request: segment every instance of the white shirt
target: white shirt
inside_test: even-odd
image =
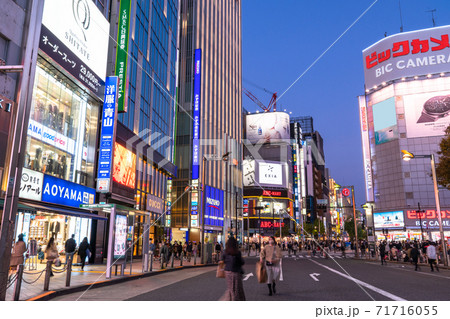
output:
[[[436,259],[436,250],[435,246],[431,245],[429,246],[428,246],[426,251],[427,253],[428,258],[431,259]]]

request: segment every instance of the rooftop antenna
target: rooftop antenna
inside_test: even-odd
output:
[[[400,20],[401,24],[400,28],[400,32],[403,32],[403,25],[402,14],[401,5],[401,1],[399,0],[399,4]]]
[[[432,18],[433,27],[436,27],[436,25],[434,17],[434,12],[436,12],[436,9],[431,9],[433,10],[429,10],[425,12],[431,12]]]

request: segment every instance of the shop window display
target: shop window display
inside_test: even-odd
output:
[[[93,187],[93,171],[95,154],[96,126],[92,127],[97,120],[99,103],[94,101],[72,82],[61,73],[53,69],[47,68],[42,60],[37,69],[37,74],[33,94],[33,99],[28,130],[26,158],[24,167],[63,179]]]

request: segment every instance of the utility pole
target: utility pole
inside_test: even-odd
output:
[[[0,301],[5,300],[12,245],[14,233],[18,202],[18,197],[20,186],[22,172],[22,168],[24,164],[27,132],[31,108],[31,104],[36,70],[38,46],[39,42],[44,4],[44,0],[30,0],[28,4],[25,21],[24,30],[22,41],[21,63],[23,66],[23,70],[20,74],[16,90],[16,107],[12,110],[10,135],[5,160],[5,173],[3,185],[6,185],[6,190],[0,232]]]
[[[353,212],[355,231],[355,258],[358,258],[359,245],[358,238],[357,226],[356,215],[355,201],[354,190],[354,186],[351,186],[352,192],[352,196]]]
[[[418,202],[418,214],[420,222],[420,226],[421,230],[422,241],[424,240],[423,231],[422,219],[421,218],[422,213],[420,205],[420,202]]]

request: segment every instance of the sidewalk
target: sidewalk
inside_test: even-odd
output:
[[[117,270],[117,275],[115,275],[115,265],[111,269],[111,278],[106,280],[106,264],[102,264],[86,265],[83,272],[80,266],[73,266],[72,269],[70,287],[65,286],[67,273],[65,270],[65,264],[53,269],[54,276],[50,278],[49,291],[44,291],[45,270],[46,264],[38,264],[37,270],[31,270],[25,269],[24,272],[20,295],[20,300],[35,300],[43,298],[56,292],[60,293],[64,291],[73,291],[87,289],[90,285],[95,283],[95,286],[112,284],[118,282],[154,275],[166,271],[180,270],[184,268],[201,267],[209,265],[200,265],[200,258],[195,259],[196,263],[195,266],[193,257],[190,262],[183,260],[183,266],[180,266],[180,259],[174,259],[173,269],[170,262],[163,270],[159,260],[153,260],[152,272],[144,272],[143,267],[142,260],[135,260],[132,264],[128,261],[124,272],[124,276],[120,276],[120,265]],[[14,298],[15,283],[7,290],[6,300],[11,302]]]

